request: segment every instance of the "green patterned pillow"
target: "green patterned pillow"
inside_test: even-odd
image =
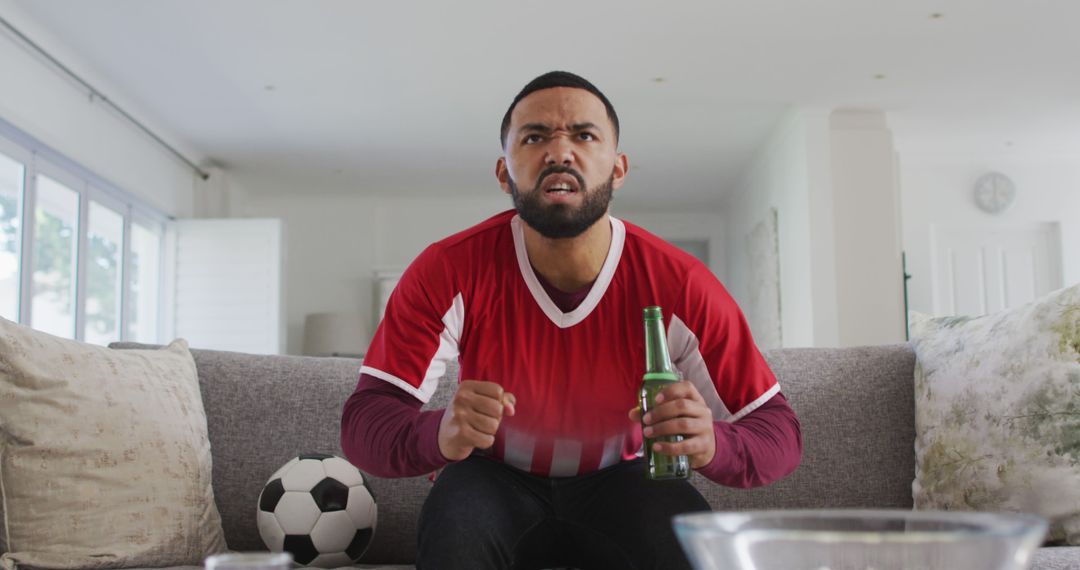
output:
[[[1030,304],[978,318],[954,317],[926,319],[912,324],[912,342],[917,357],[915,373],[916,445],[917,464],[913,492],[916,509],[1015,511],[1038,514],[1051,520],[1049,541],[1080,546],[1080,284],[1050,294]]]

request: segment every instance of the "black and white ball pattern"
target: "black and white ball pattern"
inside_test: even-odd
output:
[[[260,536],[270,551],[289,551],[298,564],[328,568],[348,566],[356,562],[369,545],[375,529],[377,510],[375,498],[359,470],[342,458],[324,454],[312,453],[293,458],[270,477],[259,497],[257,520]]]

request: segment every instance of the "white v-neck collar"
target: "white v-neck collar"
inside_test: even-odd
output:
[[[619,219],[609,216],[612,231],[609,251],[600,272],[587,296],[578,307],[568,313],[563,313],[551,299],[539,281],[529,260],[525,243],[521,217],[516,215],[510,220],[519,270],[533,297],[542,310],[555,325],[561,328],[568,328],[581,322],[594,310],[610,285],[619,262],[625,241],[625,226]]]

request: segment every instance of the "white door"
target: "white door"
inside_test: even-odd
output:
[[[933,296],[934,314],[938,316],[954,315],[975,316],[991,313],[1024,304],[1063,286],[1060,231],[1056,222],[1004,228],[984,228],[940,225],[931,227]]]

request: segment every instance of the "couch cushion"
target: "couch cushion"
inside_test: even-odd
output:
[[[804,444],[802,464],[792,475],[765,487],[747,490],[725,488],[710,482],[695,473],[694,482],[716,510],[738,510],[784,508],[910,508],[912,504],[910,483],[914,469],[913,387],[912,382],[914,355],[908,345],[828,349],[818,348],[772,350],[763,354],[777,377],[782,391],[800,419]]]
[[[1080,547],[1044,547],[1036,551],[1031,570],[1074,570],[1080,567]]]
[[[1080,391],[1080,284],[1017,308],[977,318],[951,317],[917,321],[911,329],[918,362],[915,379],[918,468],[913,488],[917,507],[927,509],[1017,511],[1042,515],[1050,520],[1050,541],[1080,545],[1080,409],[1076,398]]]
[[[197,366],[208,418],[209,435],[214,457],[213,483],[228,545],[233,550],[266,550],[256,527],[256,511],[258,496],[268,478],[291,458],[305,452],[319,452],[343,456],[340,446],[340,424],[343,405],[356,386],[359,374],[360,360],[346,358],[258,355],[197,349],[191,351]],[[364,474],[377,500],[378,518],[372,542],[360,562],[366,564],[390,564],[414,561],[417,515],[432,483],[425,477],[390,480]],[[445,381],[429,405],[445,402],[451,381]],[[113,348],[132,348],[147,346],[131,343],[113,343]],[[450,373],[456,375],[456,367],[450,367]]]
[[[164,349],[119,353],[104,348],[58,338],[0,318],[0,485],[6,529],[4,567],[92,568],[143,565],[200,564],[206,555],[224,550],[225,545],[211,485],[211,454],[194,362],[184,341],[176,341]]]

